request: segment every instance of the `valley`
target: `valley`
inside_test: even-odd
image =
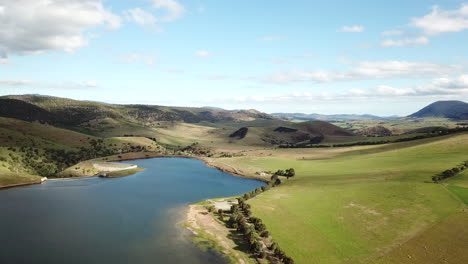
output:
[[[468,136],[459,120],[445,119],[440,117],[417,119],[413,117],[394,120],[359,120],[339,122],[312,121],[292,122],[255,111],[235,111],[203,109],[190,109],[149,106],[123,106],[84,102],[52,97],[15,96],[17,107],[23,109],[25,105],[42,115],[35,116],[14,110],[10,113],[1,112],[0,123],[0,185],[7,186],[19,184],[40,183],[41,177],[56,178],[88,177],[102,173],[93,165],[97,162],[129,160],[159,157],[190,157],[202,160],[210,166],[241,176],[266,181],[279,169],[294,168],[295,177],[278,176],[282,184],[249,200],[253,215],[262,219],[271,235],[281,248],[298,263],[411,263],[415,259],[434,264],[444,261],[462,264],[468,257],[462,249],[468,240],[466,221],[468,191],[465,172],[436,184],[431,180],[434,175],[468,160]],[[135,170],[117,172],[109,177],[119,177],[138,173],[142,168]],[[458,234],[449,240],[444,239],[445,234]],[[256,262],[252,256],[247,260]]]

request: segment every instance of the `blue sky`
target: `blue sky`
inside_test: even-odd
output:
[[[0,0],[0,94],[41,94],[114,103],[137,103],[188,106],[215,106],[229,109],[252,108],[267,112],[346,113],[389,115],[407,115],[433,101],[450,99],[467,100],[468,96],[468,2],[453,0],[435,2],[418,0],[406,1],[301,1],[157,0],[102,1],[98,0]]]

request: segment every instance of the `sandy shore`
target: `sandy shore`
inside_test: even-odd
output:
[[[207,210],[203,205],[189,205],[186,215],[186,227],[195,235],[200,236],[214,241],[213,242],[222,249],[222,253],[228,256],[237,264],[245,264],[252,263],[245,254],[236,250],[237,245],[229,238],[230,234],[230,230],[222,224],[211,214]]]

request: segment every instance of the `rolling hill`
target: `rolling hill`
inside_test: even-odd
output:
[[[231,138],[238,141],[251,142],[248,144],[261,145],[272,145],[297,144],[303,143],[306,144],[318,144],[325,140],[332,140],[336,138],[354,138],[354,134],[347,130],[323,121],[309,121],[305,122],[299,123],[284,122],[280,123],[276,122],[272,123],[268,126],[252,126],[242,127],[232,132],[229,136]]]
[[[191,123],[210,122],[214,123],[219,122],[240,122],[260,120],[273,120],[279,118],[254,110],[227,110],[208,108],[176,107],[172,107],[149,105],[118,105],[86,101],[80,101],[69,99],[48,96],[30,95],[20,95],[16,96],[4,96],[0,97],[0,116],[13,118],[28,121],[38,121],[42,123],[46,123],[69,128],[83,128],[92,130],[94,127],[111,123],[116,123],[116,125],[123,126],[132,124],[141,126],[156,125],[161,122],[180,122]]]
[[[460,101],[437,101],[410,115],[409,117],[417,118],[438,117],[448,118],[458,120],[468,120],[468,103]]]

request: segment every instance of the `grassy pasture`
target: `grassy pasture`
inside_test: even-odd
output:
[[[270,231],[283,249],[299,263],[368,263],[381,257],[417,235],[442,222],[448,217],[461,211],[464,205],[441,184],[428,183],[432,175],[448,168],[453,167],[466,159],[468,152],[468,135],[464,134],[434,139],[385,145],[362,148],[345,148],[330,158],[309,160],[290,158],[286,156],[244,157],[219,160],[223,164],[250,171],[273,170],[295,167],[297,177],[285,181],[283,185],[261,195],[250,201],[254,214],[262,218]],[[449,246],[443,243],[437,243],[439,249]]]
[[[450,178],[443,183],[447,185],[447,189],[455,195],[463,202],[468,206],[468,171],[465,170],[465,171],[457,175],[452,178]]]
[[[467,257],[466,249],[468,233],[468,212],[463,212],[451,216],[444,220],[440,223],[430,227],[423,233],[413,238],[403,245],[399,246],[383,257],[375,261],[375,264],[403,264],[426,263],[466,263]]]

